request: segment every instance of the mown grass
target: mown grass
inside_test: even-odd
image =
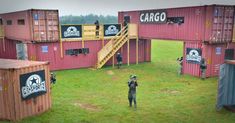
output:
[[[176,58],[181,56],[183,44],[178,42],[166,42],[158,40],[152,42],[152,62],[136,65],[124,66],[120,69],[113,69],[112,67],[108,67],[98,70],[84,69],[60,71],[56,72],[58,83],[52,88],[53,105],[51,110],[41,115],[24,119],[20,122],[41,123],[91,123],[95,122],[100,123],[155,123],[157,122],[170,123],[234,123],[235,119],[235,114],[224,110],[217,112],[215,108],[217,88],[217,78],[211,78],[204,81],[194,77],[186,75],[181,76],[177,75],[178,66],[176,60]],[[138,106],[137,110],[128,107],[127,93],[128,89],[127,84],[128,78],[130,74],[136,74],[138,77],[139,86],[137,92],[137,100]],[[91,109],[86,109],[80,105],[89,105]]]

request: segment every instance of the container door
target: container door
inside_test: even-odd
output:
[[[22,60],[28,60],[27,46],[27,44],[21,43],[16,43],[16,49],[17,55],[17,59]]]
[[[36,10],[32,12],[33,28],[33,40],[36,41],[45,41],[46,39],[46,30],[45,26],[46,28],[45,15],[45,11],[38,11]]]
[[[130,16],[124,16],[124,21],[127,21],[125,22],[130,23]]]
[[[214,9],[214,14],[212,34],[212,42],[217,43],[231,42],[232,38],[233,26],[234,12],[234,8],[232,7],[216,6]]]
[[[58,41],[59,39],[59,28],[58,24],[59,26],[58,17],[58,12],[56,11],[46,11],[46,22],[47,36],[47,40],[52,41]]]
[[[222,41],[225,42],[231,42],[232,37],[233,25],[233,24],[234,8],[232,7],[225,7],[224,14],[224,19],[223,30],[223,34]]]
[[[58,11],[48,10],[49,11],[41,10],[34,10],[33,12],[32,10],[33,29],[34,41],[45,42],[58,41],[59,39],[59,24]]]
[[[213,23],[212,36],[213,37],[212,40],[214,43],[217,43],[221,41],[222,37],[223,33],[222,35],[223,23],[224,7],[218,7],[218,6],[214,8],[214,19]]]

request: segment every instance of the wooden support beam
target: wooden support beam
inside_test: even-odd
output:
[[[6,49],[5,42],[5,37],[3,37],[3,49],[4,53]]]
[[[138,52],[139,48],[138,43],[139,43],[139,39],[137,37],[136,40],[136,64],[138,64],[139,60],[139,53]]]
[[[127,45],[127,64],[129,67],[130,63],[130,56],[129,52],[130,48],[130,42],[129,44],[130,40],[128,38]]]
[[[61,25],[59,25],[59,31],[61,32],[59,32],[60,46],[60,54],[61,58],[65,57],[63,55],[63,45],[62,38]]]
[[[60,53],[62,59],[63,57],[63,43],[61,39],[60,41]]]
[[[113,54],[112,61],[112,66],[114,69],[115,64],[114,66],[115,63],[114,60],[114,56]]]
[[[84,48],[84,36],[85,38],[84,33],[84,25],[82,25],[82,48]]]

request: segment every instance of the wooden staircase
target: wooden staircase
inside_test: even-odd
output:
[[[95,66],[96,69],[98,69],[102,67],[110,58],[114,56],[117,51],[129,40],[128,31],[128,26],[125,26],[122,30],[107,43],[98,53],[98,60]]]

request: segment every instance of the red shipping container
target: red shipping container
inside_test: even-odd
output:
[[[2,14],[0,14],[0,18],[2,18],[5,29],[5,36],[6,38],[25,42],[32,42],[30,41],[39,42],[52,42],[59,41],[59,19],[58,10],[47,10],[31,9],[29,10],[21,11],[8,13]],[[10,21],[12,22],[10,24],[9,20]]]
[[[185,43],[184,41],[184,54],[183,58],[184,56],[183,67],[183,72],[184,74],[188,74],[194,76],[200,76],[200,65],[195,63],[189,62],[186,60],[187,54],[186,56],[187,52],[187,48],[193,48],[202,50],[201,49],[202,45],[201,43],[193,42],[186,41]]]
[[[63,42],[63,58],[61,58],[60,44],[55,42],[53,43],[39,43],[33,44],[31,43],[27,44],[27,48],[28,58],[29,60],[48,61],[50,62],[50,69],[53,70],[73,69],[80,68],[94,67],[97,61],[97,53],[102,47],[102,41],[85,41],[85,48],[89,48],[89,53],[85,55],[84,54],[80,54],[76,56],[67,55],[65,54],[66,50],[73,49],[77,49],[82,48],[82,41],[75,41],[71,42]],[[139,51],[138,49],[139,57],[139,62],[140,62],[150,61],[151,44],[151,40],[142,40],[142,38],[139,42]],[[130,43],[130,63],[136,63],[136,40],[131,40]],[[126,44],[119,50],[122,54],[123,58],[123,64],[127,63],[127,46]],[[106,64],[107,65],[111,65],[112,63],[112,59]],[[46,50],[44,51],[43,46]],[[115,58],[115,62],[116,64],[116,60]]]
[[[217,43],[224,43],[232,41],[232,35],[234,23],[234,6],[212,5],[208,6],[200,6],[192,7],[174,8],[154,10],[143,10],[133,11],[119,12],[118,19],[119,19],[119,23],[123,23],[125,17],[129,17],[131,23],[136,23],[139,27],[139,37],[142,38],[158,39],[177,40],[192,41],[199,42],[203,41],[204,42],[208,42],[212,44]],[[154,12],[158,14],[162,11],[166,11],[167,21],[160,23],[152,23],[154,22],[145,23],[141,22],[141,18],[142,19],[150,21],[155,20],[150,16]],[[178,21],[179,18],[184,18],[182,22]],[[144,16],[140,13],[145,13],[149,13]],[[157,18],[159,16],[151,16]]]

